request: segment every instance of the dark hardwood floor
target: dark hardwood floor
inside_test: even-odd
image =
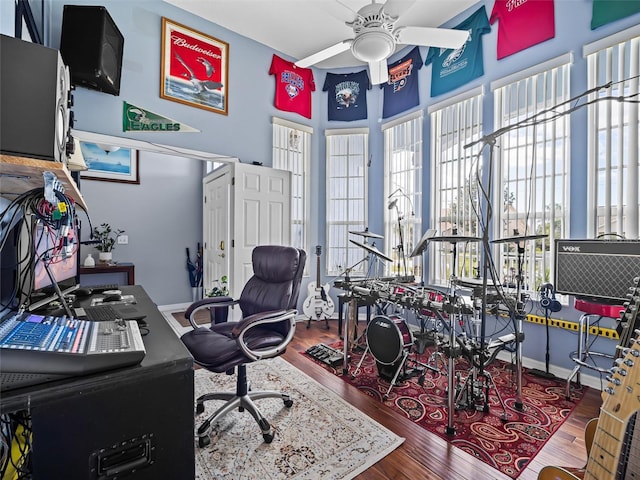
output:
[[[361,393],[356,389],[299,353],[318,343],[332,343],[338,339],[337,320],[331,320],[329,330],[325,329],[324,322],[313,322],[308,330],[305,323],[298,323],[294,339],[284,355],[285,359],[365,413],[400,436],[405,437],[405,442],[397,449],[356,478],[360,480],[374,480],[407,479],[418,480],[433,479],[456,480],[460,479],[479,480],[491,479],[510,480],[508,477],[418,426],[411,421],[385,407],[377,401]],[[586,453],[583,435],[583,430],[588,420],[598,416],[601,400],[599,391],[591,388],[570,416],[518,478],[518,480],[536,480],[539,472],[545,465],[558,465],[574,467],[582,467],[586,462]]]

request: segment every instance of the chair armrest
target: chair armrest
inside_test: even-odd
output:
[[[291,341],[295,333],[296,320],[297,310],[281,310],[257,313],[241,320],[234,327],[231,332],[232,335],[236,340],[243,353],[254,361],[279,355]],[[268,349],[251,350],[243,338],[253,329],[258,326],[269,324],[279,323],[288,321],[289,325],[288,333],[281,343]]]
[[[249,327],[250,327],[256,324],[275,323],[283,321],[281,317],[290,311],[284,310],[275,310],[264,312],[259,312],[239,320],[235,325],[231,332],[232,336],[236,338]]]
[[[229,307],[238,304],[238,301],[228,296],[222,296],[218,297],[208,297],[193,303],[188,307],[184,314],[185,318],[189,320],[191,327],[195,329],[199,328],[195,321],[194,315],[198,311],[203,309]]]

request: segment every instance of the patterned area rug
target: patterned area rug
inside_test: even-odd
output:
[[[272,444],[264,443],[260,430],[250,413],[234,411],[228,414],[212,429],[210,446],[199,448],[196,441],[196,480],[242,479],[246,480],[305,479],[310,480],[351,479],[397,448],[405,440],[371,419],[305,374],[280,358],[247,365],[252,390],[275,390],[288,392],[294,401],[292,408],[286,408],[280,399],[263,399],[256,402],[277,432]],[[235,376],[211,373],[198,368],[195,373],[195,391],[196,397],[206,392],[235,390]],[[217,401],[207,402],[205,413],[196,418],[196,428],[204,418],[222,404]]]
[[[359,373],[354,377],[342,375],[342,363],[335,368],[314,360],[363,392],[410,419],[422,427],[514,479],[518,477],[523,470],[566,419],[584,395],[587,387],[573,388],[571,401],[565,400],[565,382],[530,376],[525,368],[522,377],[523,411],[516,409],[515,375],[511,364],[496,359],[487,369],[498,388],[489,388],[488,413],[484,412],[484,390],[481,382],[479,391],[466,398],[481,399],[475,405],[470,401],[468,406],[464,405],[465,395],[460,396],[454,416],[454,436],[447,433],[448,420],[447,367],[446,360],[439,362],[440,373],[428,370],[421,385],[419,376],[408,378],[397,385],[390,391],[388,398],[383,398],[391,383],[379,375],[378,365],[372,355],[367,355]],[[459,384],[463,387],[468,376],[469,364],[463,359],[456,359],[456,371],[460,376]],[[363,352],[358,349],[352,353],[350,372],[354,372]],[[416,359],[433,366],[433,362],[429,363],[430,349]],[[497,394],[496,389],[506,406],[506,422],[501,418],[504,412]],[[337,349],[342,349],[342,341],[331,345]],[[391,378],[386,367],[382,366],[382,372]]]

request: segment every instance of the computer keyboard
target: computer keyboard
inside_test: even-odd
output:
[[[101,305],[97,306],[82,307],[88,319],[95,321],[111,321],[120,318],[118,312],[108,305]]]
[[[85,288],[89,289],[94,293],[101,293],[105,291],[112,290],[118,290],[120,286],[117,284],[105,284],[101,285],[81,286],[81,288]]]

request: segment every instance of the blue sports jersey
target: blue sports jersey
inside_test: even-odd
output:
[[[328,91],[328,120],[333,121],[350,121],[363,119],[367,119],[367,96],[366,91],[371,88],[367,69],[356,73],[341,74],[327,73],[322,91]]]
[[[491,31],[485,8],[484,5],[454,29],[469,31],[470,36],[466,43],[457,49],[448,49],[431,47],[428,52],[425,64],[432,63],[431,97],[436,96],[455,89],[484,74],[483,63],[482,35]]]
[[[383,118],[388,118],[411,108],[419,104],[418,71],[423,66],[421,54],[418,47],[414,47],[407,55],[400,60],[388,65],[389,78],[387,82],[380,85],[384,89],[383,112]]]

